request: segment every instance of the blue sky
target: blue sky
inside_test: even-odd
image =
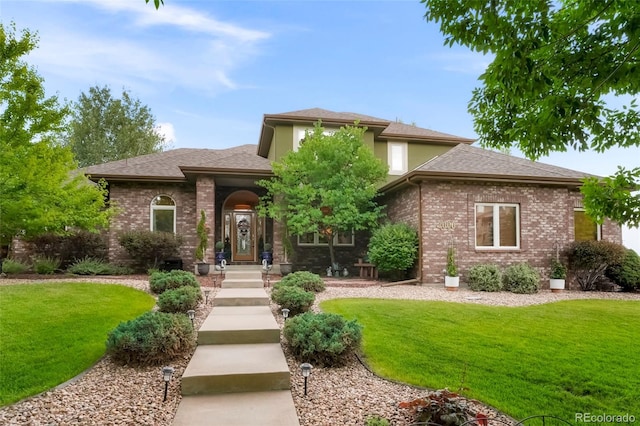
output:
[[[474,138],[473,121],[466,108],[477,79],[491,59],[459,47],[445,47],[437,26],[424,20],[424,6],[418,1],[250,1],[166,0],[160,11],[140,0],[0,0],[0,20],[5,24],[14,21],[18,27],[37,31],[40,37],[39,48],[27,59],[44,79],[47,94],[73,100],[93,86],[110,86],[114,95],[119,96],[123,87],[150,108],[170,141],[170,147],[221,148],[257,142],[263,115],[316,107],[337,111],[355,112],[392,120],[397,119],[442,132]],[[599,175],[612,174],[619,164],[628,168],[640,165],[640,148],[611,150],[604,154],[571,152],[555,154],[541,161]],[[640,251],[640,233],[625,233],[625,244]]]

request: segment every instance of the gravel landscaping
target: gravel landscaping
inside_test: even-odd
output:
[[[170,364],[177,370],[170,383],[167,401],[163,402],[164,385],[160,368],[132,368],[116,365],[107,358],[100,359],[94,367],[67,383],[44,393],[0,409],[0,425],[170,425],[180,400],[180,378],[190,358],[190,354]],[[308,383],[308,396],[303,395],[304,383],[299,370],[299,363],[288,354],[286,343],[284,348],[291,371],[291,386],[301,425],[363,425],[366,418],[375,414],[391,420],[393,425],[409,425],[406,410],[398,409],[398,403],[423,396],[426,391],[384,380],[373,375],[354,356],[344,367],[332,369],[314,368]],[[462,289],[456,292],[449,292],[440,287],[418,286],[402,286],[380,287],[378,283],[355,280],[341,280],[329,283],[328,291],[318,294],[314,309],[318,309],[318,302],[332,298],[359,297],[398,299],[431,300],[509,306],[520,306],[572,299],[640,299],[640,294],[581,292],[552,293],[546,290],[534,295],[521,295],[506,293],[477,293]],[[107,283],[115,282],[148,291],[148,281],[140,279],[93,279],[80,280]],[[211,299],[217,289],[212,288],[208,306],[203,303],[198,308],[195,321],[197,328],[211,311]],[[25,281],[19,280],[0,279],[0,286]],[[282,318],[276,306],[271,306],[277,320],[282,326]],[[490,417],[498,415],[487,408],[481,408]],[[200,282],[206,286],[213,286],[212,282]]]

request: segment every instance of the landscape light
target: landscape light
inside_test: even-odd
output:
[[[309,376],[310,376],[312,368],[312,365],[308,363],[304,363],[300,366],[302,373],[303,378],[304,376],[304,396],[307,396],[307,381]]]
[[[195,311],[193,310],[189,310],[188,309],[187,314],[192,323],[192,326],[194,326]]]
[[[174,368],[169,366],[166,366],[162,368],[162,372],[163,378],[165,384],[164,393],[164,397],[163,401],[166,401],[167,399],[168,385],[174,372]]]
[[[290,311],[289,309],[285,308],[282,309],[282,314],[285,321],[286,321],[289,315]]]

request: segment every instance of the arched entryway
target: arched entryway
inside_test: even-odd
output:
[[[264,238],[264,221],[256,214],[256,207],[259,202],[259,196],[250,190],[238,190],[228,196],[223,205],[222,217],[223,231],[225,242],[229,245],[231,253],[231,262],[244,262],[251,263],[258,262],[259,249],[261,251]]]

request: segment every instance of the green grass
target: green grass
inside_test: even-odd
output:
[[[341,314],[349,319],[356,318],[364,325],[363,348],[367,363],[380,375],[414,385],[431,388],[468,388],[463,394],[493,406],[514,417],[521,419],[531,415],[554,415],[573,422],[576,412],[640,415],[640,301],[578,300],[515,308],[441,302],[401,301],[362,299],[339,299],[321,303],[323,311]]]
[[[10,404],[28,396],[40,393],[72,378],[94,364],[104,353],[107,334],[122,321],[131,319],[151,309],[156,301],[146,293],[125,286],[82,283],[52,283],[0,286],[0,406]]]

